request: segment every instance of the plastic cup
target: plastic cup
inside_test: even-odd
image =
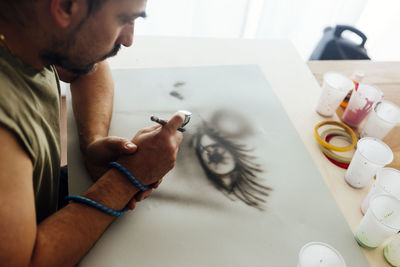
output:
[[[377,170],[376,176],[376,180],[373,184],[368,194],[362,203],[361,208],[362,213],[365,214],[367,211],[369,206],[369,202],[372,196],[380,194],[386,194],[393,195],[395,198],[400,199],[400,171],[392,168],[383,168]]]
[[[339,106],[341,102],[345,97],[351,88],[352,89],[354,87],[354,83],[347,77],[339,73],[335,72],[328,72],[324,74],[323,81],[322,92],[317,105],[316,110],[321,116],[329,117],[333,115]]]
[[[358,127],[359,125],[370,112],[374,103],[382,99],[383,94],[380,89],[371,85],[359,83],[358,90],[353,92],[350,99],[347,107],[344,113],[342,118],[343,122],[344,122],[350,126],[354,127]]]
[[[382,100],[376,103],[375,103],[373,107],[370,115],[368,118],[361,134],[362,138],[367,136],[382,139],[393,129],[393,127],[400,123],[400,107],[388,101]]]
[[[400,230],[400,200],[390,195],[382,194],[384,195],[376,195],[371,198],[370,206],[357,229],[355,234],[355,238],[360,246],[371,249],[377,247],[390,237]]]
[[[400,266],[400,236],[398,233],[395,238],[393,238],[389,244],[385,246],[384,250],[383,251],[384,257],[388,263],[392,266]]]
[[[357,149],[345,174],[345,179],[347,183],[353,187],[357,188],[361,188],[366,186],[376,174],[377,170],[392,162],[393,158],[393,153],[391,149],[385,143],[378,139],[369,137],[366,137],[359,140],[357,144]]]
[[[329,245],[321,242],[310,242],[303,246],[299,253],[299,257],[297,267],[345,267],[347,266],[344,259],[341,255],[336,249]]]

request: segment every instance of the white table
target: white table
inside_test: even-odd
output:
[[[319,96],[320,88],[309,69],[299,56],[290,42],[284,41],[225,40],[211,39],[143,37],[136,37],[133,48],[123,50],[117,57],[110,60],[111,68],[142,68],[229,65],[256,64],[260,66],[266,77],[282,104],[317,167],[328,186],[334,196],[340,194],[340,201],[336,198],[337,203],[352,203],[348,205],[340,205],[341,210],[348,221],[350,228],[354,231],[361,217],[349,221],[347,214],[354,213],[355,208],[360,206],[345,192],[355,190],[351,188],[343,181],[344,171],[328,163],[321,153],[312,135],[312,130],[315,124],[323,119],[313,110]],[[70,169],[70,177],[86,175],[81,159],[75,127],[73,121],[71,109],[69,110],[68,133],[68,161]],[[366,250],[366,257],[372,266],[384,266],[383,258],[379,258]],[[84,189],[81,184],[72,182],[69,189],[73,192],[80,192]]]

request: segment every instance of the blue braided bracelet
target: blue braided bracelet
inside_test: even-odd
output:
[[[96,208],[110,215],[118,217],[124,214],[125,213],[125,209],[121,210],[122,211],[117,211],[107,207],[92,200],[85,197],[73,195],[69,196],[68,195],[65,199],[82,203]]]
[[[125,175],[136,187],[142,191],[145,191],[149,189],[149,187],[141,184],[125,167],[120,164],[116,162],[110,162],[109,165],[111,167],[113,167],[117,169]]]

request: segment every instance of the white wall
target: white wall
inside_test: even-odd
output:
[[[148,17],[144,20],[137,21],[136,34],[153,35],[186,36],[227,38],[234,37],[239,37],[241,33],[245,16],[248,0],[148,0],[147,9],[147,13]]]
[[[367,35],[368,39],[366,46],[371,59],[385,61],[400,60],[400,52],[397,48],[400,43],[400,15],[400,0],[167,0],[148,0],[147,12],[149,17],[144,20],[137,20],[135,34],[144,35],[183,36],[227,38],[291,39],[302,57],[307,60],[317,43],[321,39],[323,30],[327,26],[333,26],[337,24],[348,24],[357,27]]]
[[[282,38],[289,39],[293,42],[304,59],[308,59],[315,46],[322,37],[323,29],[328,26],[339,24],[343,24],[354,25],[357,21],[360,15],[360,11],[364,8],[367,0],[281,0],[265,0],[262,18],[258,26],[256,38]]]
[[[387,61],[400,61],[400,0],[369,0],[360,18],[356,24],[356,26],[366,34],[368,38],[366,46],[370,55],[374,60]]]

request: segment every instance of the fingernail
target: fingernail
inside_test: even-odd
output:
[[[126,143],[125,146],[128,150],[129,149],[135,148],[135,145],[132,143]]]

